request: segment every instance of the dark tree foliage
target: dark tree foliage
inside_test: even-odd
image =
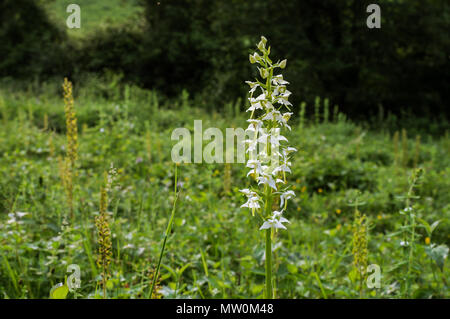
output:
[[[72,60],[75,66],[74,70],[74,74],[79,75],[86,72],[93,73],[101,73],[105,71],[112,71],[119,72],[121,77],[128,81],[135,82],[144,85],[146,77],[150,75],[140,71],[142,68],[141,56],[142,52],[143,34],[127,28],[108,28],[85,39],[82,47],[75,50],[74,58]]]
[[[8,76],[24,78],[31,78],[37,75],[57,73],[66,68],[67,61],[64,46],[66,37],[64,32],[56,28],[49,20],[46,13],[36,0],[0,0],[0,76]]]
[[[449,97],[450,7],[447,0],[378,0],[381,10],[381,29],[368,29],[366,7],[373,1],[359,0],[252,0],[140,0],[145,9],[146,27],[116,28],[95,35],[86,40],[81,48],[74,49],[62,33],[49,22],[42,9],[32,0],[2,0],[0,4],[0,76],[58,75],[79,74],[85,72],[102,72],[106,69],[122,73],[124,79],[148,88],[154,88],[169,95],[177,95],[183,88],[199,97],[211,107],[245,96],[247,89],[243,81],[256,77],[254,68],[248,63],[248,56],[262,34],[269,39],[273,58],[288,58],[288,66],[284,74],[290,85],[295,106],[304,100],[311,104],[315,96],[327,97],[348,114],[362,117],[378,112],[379,106],[396,114],[407,112],[422,116],[439,116],[450,113],[447,107]]]
[[[172,89],[183,85],[198,91],[204,88],[217,99],[232,99],[245,94],[242,90],[243,81],[252,77],[251,70],[248,66],[247,55],[261,35],[266,35],[274,49],[273,56],[288,59],[289,66],[285,73],[298,100],[312,101],[315,95],[326,97],[339,104],[349,113],[366,115],[370,112],[375,113],[380,105],[396,113],[401,113],[407,109],[417,114],[448,113],[445,103],[448,99],[450,66],[449,61],[450,44],[448,36],[450,11],[446,1],[442,0],[377,1],[382,11],[382,29],[369,29],[366,25],[368,1],[354,0],[305,0],[283,1],[275,0],[253,1],[223,0],[210,1],[206,0],[144,0],[149,27],[146,33],[148,48],[143,71],[150,71],[149,83]]]

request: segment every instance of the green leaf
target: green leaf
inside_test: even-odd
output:
[[[287,264],[287,268],[290,273],[292,274],[296,274],[298,271],[297,267],[295,265],[291,264]]]
[[[429,257],[434,260],[439,268],[443,271],[444,264],[446,259],[448,255],[449,249],[446,245],[442,245],[436,246],[434,244],[429,247],[426,248],[426,252]]]
[[[252,296],[258,295],[262,293],[264,289],[264,285],[258,284],[252,284],[250,287],[251,294],[254,295]]]
[[[188,264],[184,265],[181,269],[177,270],[178,276],[181,277],[184,271],[190,266],[191,266],[192,263],[186,263]]]
[[[418,218],[418,221],[423,224],[426,229],[427,232],[430,237],[431,237],[432,234],[441,221],[442,220],[439,220],[435,221],[431,226],[428,222],[421,218]]]
[[[418,218],[418,221],[423,224],[426,229],[426,230],[429,236],[430,234],[431,236],[432,229],[431,231],[431,227],[428,222],[421,218]]]
[[[434,222],[431,226],[431,229],[430,236],[431,234],[439,224],[441,221],[442,220],[438,220]]]
[[[112,290],[114,288],[114,284],[113,280],[107,280],[106,284],[106,288],[109,290]]]
[[[353,283],[357,280],[358,274],[357,270],[354,267],[348,274],[348,276],[352,283]]]
[[[50,292],[50,299],[66,299],[66,297],[69,291],[68,287],[65,284],[61,283],[56,284],[58,285],[53,286]]]
[[[178,278],[177,277],[177,273],[174,269],[167,265],[163,264],[161,266],[170,272],[174,279]]]
[[[185,219],[181,218],[175,218],[174,222],[175,226],[180,227],[184,225],[185,223]]]

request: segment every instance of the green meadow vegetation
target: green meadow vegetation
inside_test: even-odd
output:
[[[66,279],[68,264],[78,264],[81,270],[81,288],[66,298],[141,298],[148,297],[154,279],[153,298],[261,298],[264,290],[264,232],[255,230],[261,226],[246,209],[239,208],[245,201],[239,190],[249,185],[245,164],[182,164],[177,167],[177,190],[175,194],[175,168],[170,156],[172,146],[171,131],[179,126],[193,130],[194,119],[203,119],[203,127],[246,127],[245,103],[241,100],[223,105],[220,112],[201,109],[185,90],[178,98],[164,99],[156,92],[129,85],[117,85],[110,79],[74,84],[72,103],[66,91],[65,104],[61,83],[31,85],[27,90],[5,85],[0,90],[0,256],[0,289],[2,298],[47,298],[52,287]],[[293,117],[292,131],[287,134],[291,145],[298,149],[292,160],[292,173],[287,178],[296,194],[284,215],[290,220],[288,231],[277,232],[273,241],[274,292],[276,298],[448,298],[449,206],[450,140],[448,133],[438,137],[415,134],[403,126],[392,132],[380,125],[375,130],[365,123],[355,124],[325,99],[316,98],[316,105],[302,105]],[[381,287],[370,289],[360,281],[371,273],[360,273],[355,266],[361,262],[365,265],[378,264],[381,270]],[[163,238],[167,239],[158,278],[154,278]],[[173,211],[172,227],[167,234],[167,225]]]

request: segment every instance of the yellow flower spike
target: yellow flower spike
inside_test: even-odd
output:
[[[336,214],[339,214],[337,215],[341,214],[341,209],[336,209]]]
[[[66,166],[64,176],[65,181],[63,183],[66,193],[66,199],[69,210],[69,215],[72,220],[74,217],[73,193],[74,185],[74,177],[77,176],[76,167],[76,161],[78,157],[77,151],[78,149],[78,139],[77,120],[74,107],[74,101],[72,93],[72,83],[66,78],[64,78],[63,88],[64,94],[63,94],[66,123],[66,131],[67,143],[66,156],[64,161]]]
[[[95,219],[95,223],[97,230],[98,253],[97,260],[97,264],[101,269],[101,273],[103,293],[103,297],[105,300],[106,296],[107,281],[110,276],[109,268],[112,258],[112,249],[111,232],[109,224],[107,211],[108,203],[108,196],[107,189],[106,185],[102,185],[100,192],[100,210],[99,214]],[[105,184],[107,184],[107,176],[105,172]]]
[[[361,215],[357,208],[355,208],[355,213],[353,225],[353,241],[352,239],[353,246],[352,250],[353,258],[353,262],[354,268],[359,274],[360,278],[362,278],[362,283],[364,281],[367,275],[366,271],[368,260],[368,236],[367,232],[368,226],[367,219],[365,215]],[[363,285],[359,285],[360,297],[362,296]]]
[[[322,193],[323,192],[322,188],[319,188],[318,191],[318,193]]]
[[[431,241],[430,237],[426,237],[425,240],[425,244],[428,245],[432,242]]]

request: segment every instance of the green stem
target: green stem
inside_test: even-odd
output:
[[[151,288],[147,297],[148,299],[152,298],[153,293],[157,278],[158,277],[162,259],[164,252],[168,236],[170,234],[174,218],[174,216],[176,208],[176,204],[179,196],[179,192],[177,192],[177,165],[175,168],[175,189],[174,189],[176,196],[174,201],[170,219],[165,232],[163,241],[156,270],[155,274],[154,272]]]
[[[410,213],[411,223],[412,228],[411,233],[410,243],[409,250],[408,266],[407,279],[407,296],[410,297],[410,286],[411,276],[413,257],[413,252],[415,237],[415,225],[416,227],[414,213]]]
[[[273,299],[272,275],[272,228],[268,228],[270,229],[266,229],[265,252],[265,273],[266,271],[265,278],[266,282],[265,283],[266,288],[265,299]],[[272,204],[272,189],[265,184],[266,190],[266,218],[269,218],[272,212],[271,210]]]
[[[106,278],[105,263],[103,260],[103,266],[102,281],[103,295],[103,299],[106,299],[107,298],[106,291]]]
[[[265,284],[266,288],[265,299],[273,299],[272,273],[272,227],[266,230],[265,251]],[[266,185],[266,218],[269,218],[272,213],[272,189]],[[273,70],[271,67],[266,81],[266,85],[268,94],[267,98],[270,99],[272,92],[271,83],[273,75]],[[267,143],[267,153],[270,157],[271,152],[270,145],[271,144]]]
[[[271,299],[273,298],[272,277],[272,253],[271,236],[271,232],[272,232],[271,228],[267,229],[266,230],[266,239],[265,256],[266,284],[266,299]]]
[[[360,279],[359,294],[360,299],[362,299],[363,295],[363,279],[364,279],[362,271],[360,271]]]

